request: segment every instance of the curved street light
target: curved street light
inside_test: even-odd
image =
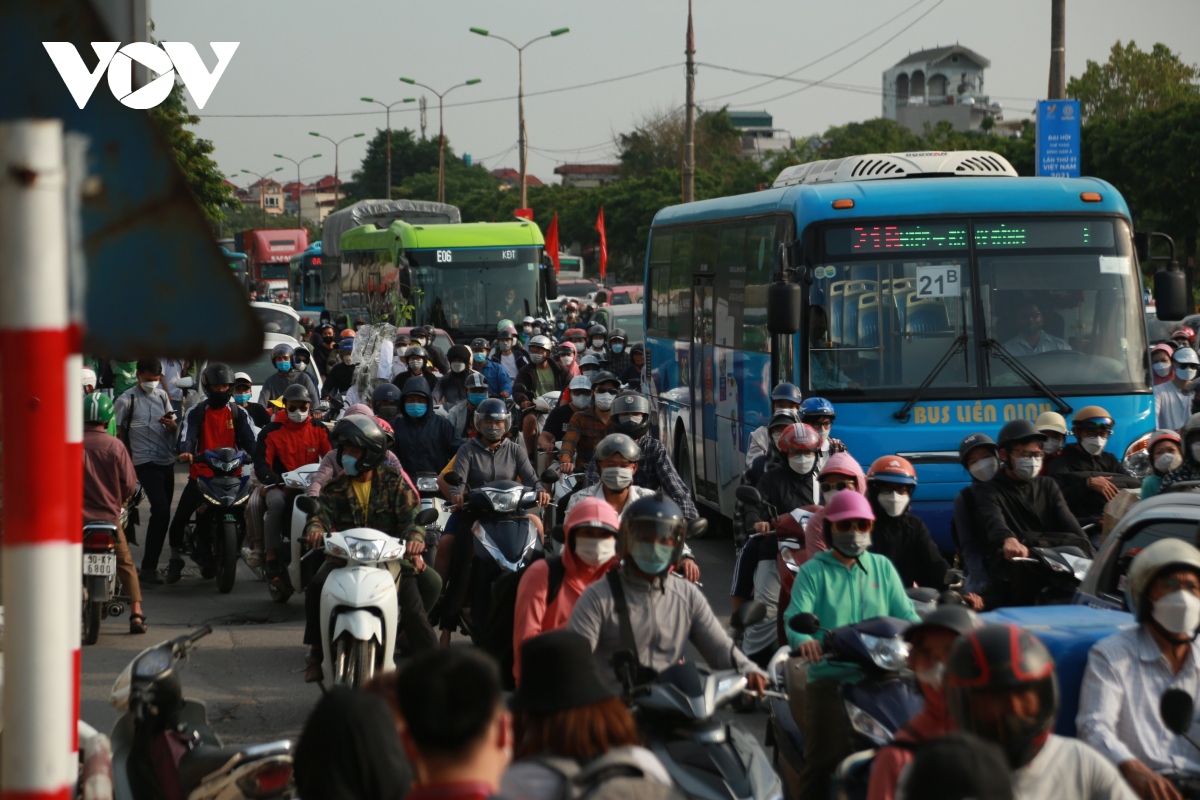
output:
[[[274,157],[287,160],[295,164],[297,169],[297,199],[297,219],[299,227],[303,227],[302,223],[301,206],[301,182],[300,165],[308,160],[322,157],[319,153],[298,160],[276,153]]]
[[[462,83],[451,86],[440,93],[429,86],[406,77],[400,77],[399,80],[410,85],[418,86],[426,89],[437,96],[439,101],[439,167],[438,190],[438,202],[445,202],[444,183],[444,138],[443,115],[443,97],[455,89],[477,84],[482,80],[478,78],[470,79]]]
[[[381,105],[385,108],[387,113],[386,160],[386,177],[385,184],[387,191],[387,199],[391,200],[392,188],[392,163],[391,140],[390,111],[392,107],[399,104],[415,102],[417,98],[406,98],[387,104],[369,97],[361,97],[360,99],[365,102]]]
[[[244,169],[239,172],[258,177],[264,183],[268,180],[267,176],[274,172],[282,171],[283,167],[277,167],[275,170],[269,170],[265,175]],[[260,186],[260,195],[259,200],[262,211],[262,226],[266,228],[266,208],[263,187]]]
[[[334,205],[332,210],[337,212],[340,198],[339,194],[340,188],[339,174],[338,170],[339,166],[339,148],[341,144],[351,139],[364,137],[365,133],[356,133],[339,140],[335,140],[330,137],[317,132],[309,132],[309,135],[327,140],[334,144],[335,150],[335,181],[334,185],[335,193]]]

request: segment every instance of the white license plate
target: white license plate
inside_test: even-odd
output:
[[[111,554],[84,554],[83,575],[100,575],[105,576],[114,575],[116,571],[116,556]]]

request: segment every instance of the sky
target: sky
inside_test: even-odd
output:
[[[298,159],[321,152],[300,169],[305,182],[334,171],[333,144],[307,135],[313,130],[337,139],[386,127],[384,109],[359,100],[365,95],[388,103],[424,92],[398,81],[404,75],[440,90],[476,77],[483,82],[455,89],[445,98],[444,128],[455,149],[490,167],[517,167],[517,53],[507,43],[469,33],[469,27],[481,27],[520,44],[556,28],[569,27],[570,33],[533,44],[524,55],[529,172],[546,182],[559,182],[552,169],[559,163],[614,162],[614,138],[648,117],[683,105],[685,98],[684,58],[687,0],[392,0],[149,0],[158,39],[193,42],[210,68],[216,63],[209,41],[241,41],[238,49],[204,109],[196,133],[214,142],[217,165],[241,186],[253,180],[239,170],[265,172],[283,164],[279,179],[295,178],[295,166],[274,157],[275,152]],[[958,42],[991,60],[984,77],[987,94],[1004,106],[1007,118],[1027,116],[1048,86],[1050,0],[837,0],[694,0],[698,101],[702,108],[764,109],[774,115],[774,125],[801,139],[835,125],[881,116],[881,73],[912,51]],[[1067,0],[1067,75],[1080,75],[1088,60],[1103,62],[1115,41],[1134,39],[1144,50],[1161,41],[1189,63],[1200,62],[1200,1],[1183,0]],[[340,174],[345,181],[361,162],[368,139],[352,139],[340,147]],[[419,129],[416,103],[393,107],[391,127]],[[805,66],[793,78],[836,83],[838,88],[779,81],[729,71],[784,75]],[[428,93],[427,135],[437,137],[437,99]]]

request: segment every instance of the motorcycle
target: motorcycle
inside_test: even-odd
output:
[[[290,493],[294,494],[290,517],[284,521],[279,556],[287,573],[287,580],[276,583],[268,581],[269,594],[276,603],[287,603],[293,593],[303,591],[312,575],[321,566],[315,557],[308,557],[313,551],[308,547],[303,535],[304,527],[307,521],[307,515],[298,509],[298,502],[307,492],[313,477],[319,469],[319,464],[314,463],[301,466],[283,474],[283,486]]]
[[[1165,691],[1160,699],[1160,714],[1165,726],[1170,732],[1187,740],[1194,747],[1200,750],[1200,746],[1189,734],[1194,718],[1194,699],[1185,689],[1171,688]],[[1193,800],[1200,797],[1200,773],[1181,771],[1162,774],[1173,783],[1186,800]]]
[[[354,528],[343,531],[330,531],[324,537],[324,553],[344,561],[344,565],[331,570],[325,582],[320,597],[321,638],[324,656],[323,674],[332,678],[333,684],[360,687],[372,679],[376,673],[394,670],[394,655],[398,626],[397,572],[393,573],[390,562],[397,562],[405,557],[406,543],[382,532],[368,528]],[[318,512],[317,502],[303,495],[297,499],[296,508],[307,516]],[[416,515],[415,524],[424,525],[435,521],[435,512],[427,508]]]
[[[118,524],[104,521],[87,521],[83,527],[83,590],[82,601],[83,623],[83,643],[88,645],[95,644],[98,639],[101,621],[106,618],[120,616],[125,611],[124,598],[120,593],[121,586],[116,577],[116,546],[119,535]],[[144,496],[140,484],[133,496],[123,504],[120,516],[122,526],[129,524],[130,515]]]
[[[430,509],[437,513],[436,521],[426,526],[426,552],[425,559],[427,563],[434,563],[439,542],[451,512],[441,493],[437,479],[437,474],[433,472],[417,472],[412,478],[419,494],[421,510]]]
[[[244,747],[224,747],[208,722],[204,703],[184,697],[177,667],[199,640],[213,631],[208,625],[197,631],[161,643],[138,654],[114,682],[109,703],[121,714],[111,732],[113,797],[122,800],[149,797],[186,797],[190,800],[235,800],[239,798],[283,798],[293,793],[292,743],[286,740]]]
[[[204,504],[198,509],[194,523],[185,529],[184,548],[200,567],[203,578],[217,577],[218,592],[229,593],[233,588],[241,544],[245,534],[244,507],[251,494],[250,476],[241,474],[247,454],[235,448],[227,447],[204,451],[201,458],[214,473],[212,477],[199,476],[197,481]]]
[[[660,759],[677,787],[690,797],[699,800],[774,800],[782,795],[782,786],[766,752],[751,733],[738,726],[713,719],[719,708],[744,695],[747,679],[736,670],[713,670],[685,661],[664,670],[648,682],[638,682],[631,667],[636,656],[623,651],[614,656],[614,667],[619,675],[627,675],[626,691],[646,747]],[[759,601],[750,601],[739,608],[731,620],[736,631],[763,620],[767,610]]]
[[[583,471],[561,474],[554,468],[549,468],[541,473],[541,480],[544,486],[550,487],[551,501],[547,506],[545,510],[544,522],[547,529],[562,525],[565,521],[566,515],[566,509],[571,497],[584,487],[583,482],[587,473]]]
[[[1011,559],[1015,563],[1024,564],[1031,573],[1031,580],[1041,586],[1035,605],[1067,604],[1071,602],[1077,589],[1094,562],[1078,547],[1066,545],[1062,546],[1032,546],[1028,548],[1030,556]]]

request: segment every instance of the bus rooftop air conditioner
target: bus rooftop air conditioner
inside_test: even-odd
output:
[[[989,151],[970,151],[936,152],[919,152],[861,155],[832,160],[816,161],[785,168],[773,182],[773,188],[804,184],[820,184],[935,176],[994,177],[1017,177],[1017,172],[1004,157]]]

